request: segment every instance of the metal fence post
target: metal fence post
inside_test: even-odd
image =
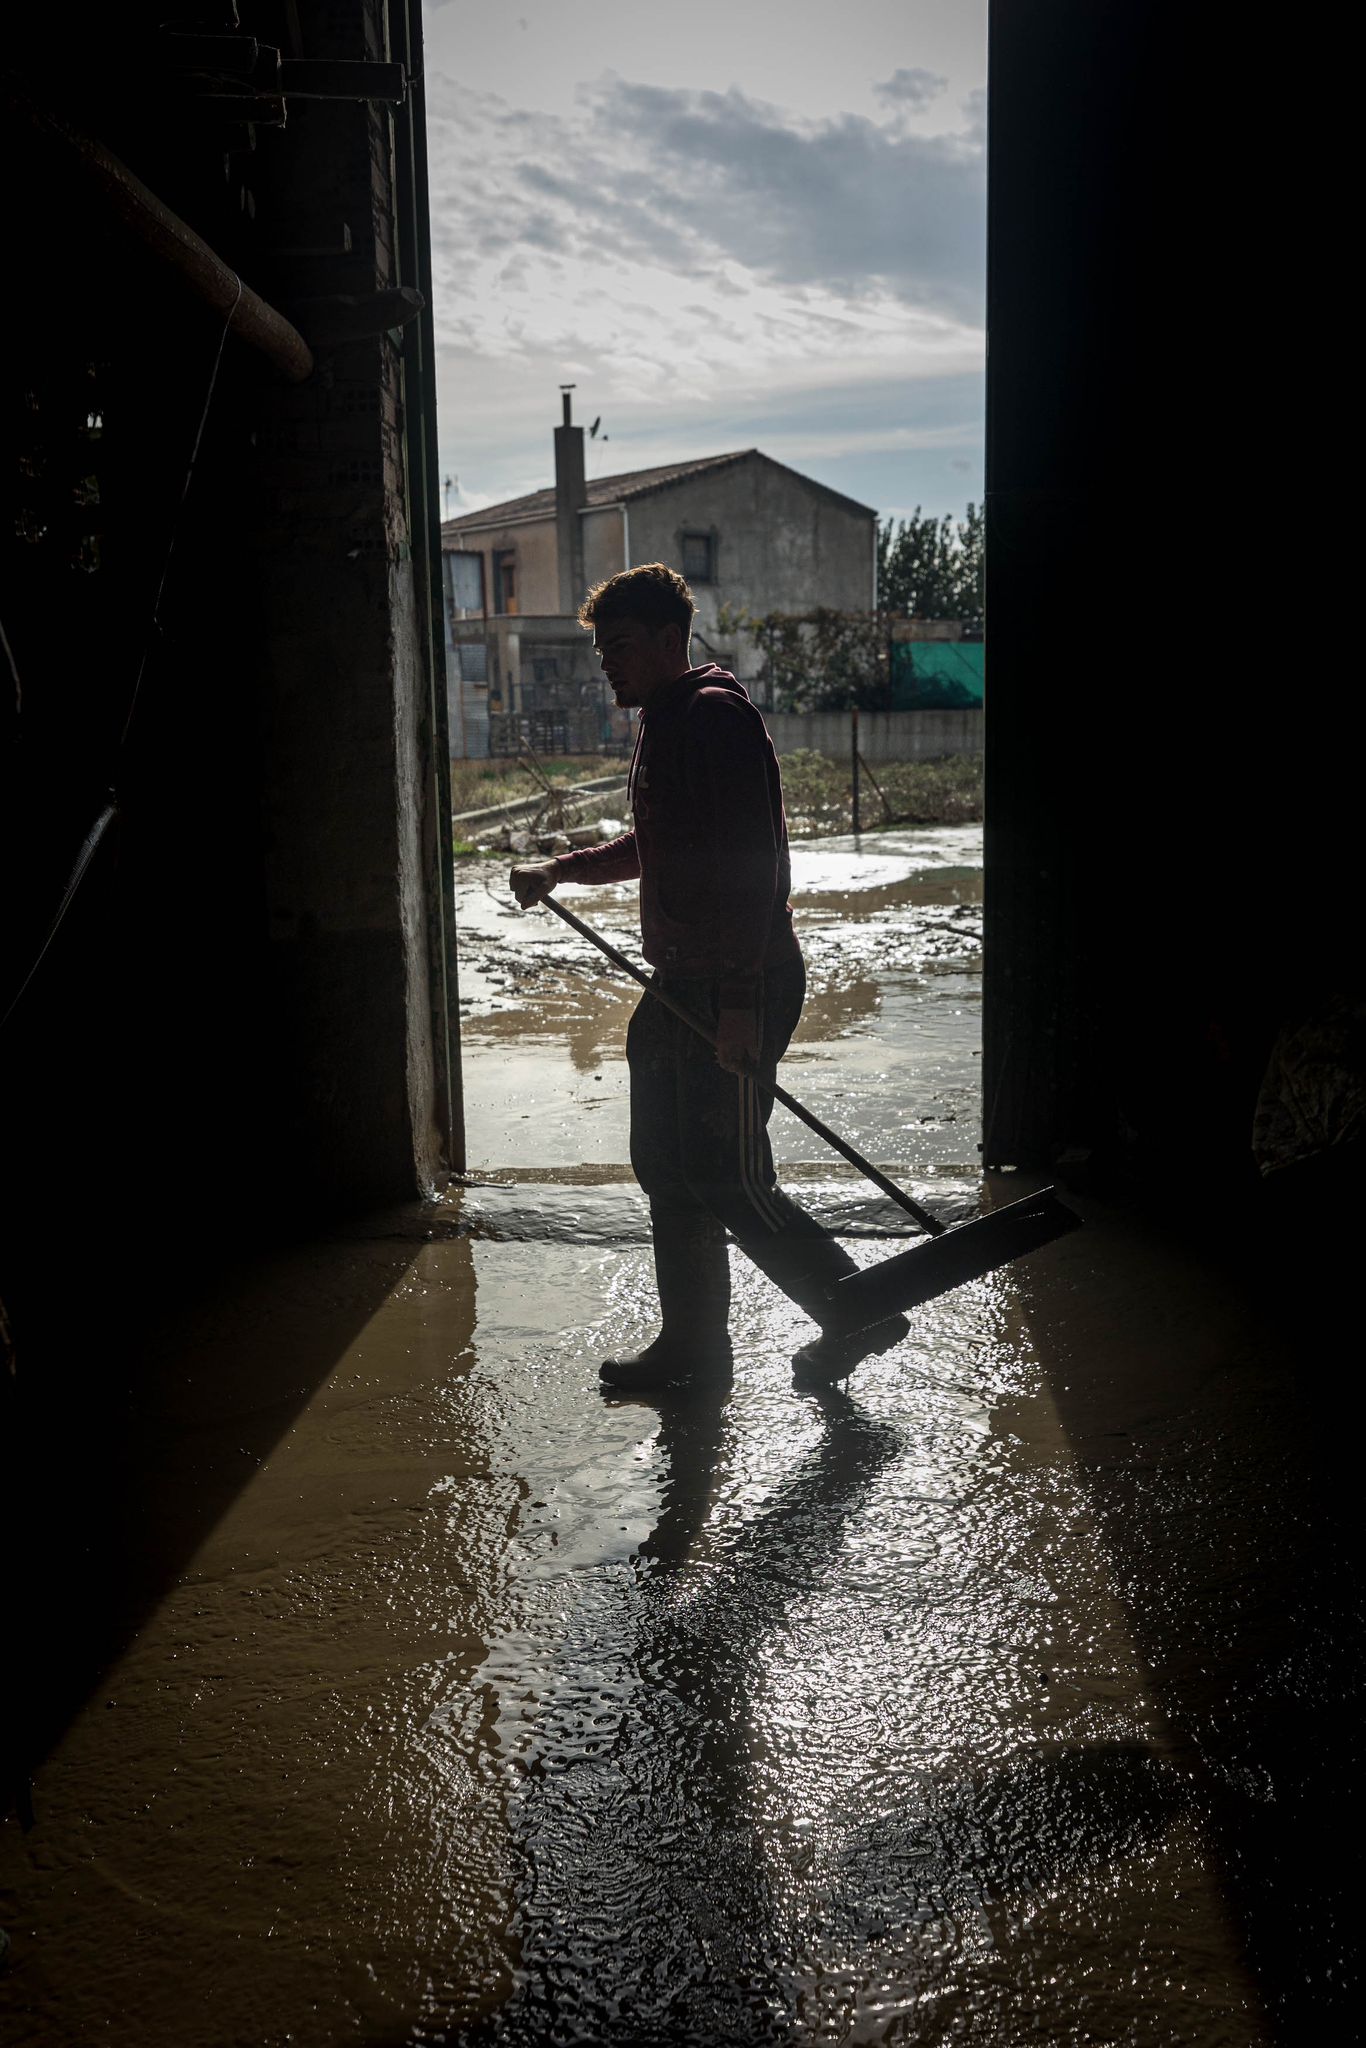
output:
[[[861,830],[860,815],[860,779],[859,714],[857,707],[851,709],[852,798],[853,832],[855,836],[859,836]]]

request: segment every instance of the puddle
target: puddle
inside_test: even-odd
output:
[[[1268,2040],[1226,1916],[1189,1765],[1153,1694],[1010,1273],[926,1305],[907,1344],[860,1369],[848,1395],[795,1395],[788,1358],[811,1325],[735,1254],[735,1386],[665,1409],[602,1397],[596,1361],[653,1328],[648,1247],[630,1242],[519,1242],[510,1236],[427,1242],[218,1521],[39,1776],[35,1833],[6,1832],[0,1881],[16,1951],[0,2000],[15,2048],[100,2039],[121,2048],[419,2048],[796,2044],[1108,2041],[1144,2048],[1253,2048]],[[235,1383],[234,1342],[265,1390],[294,1354],[296,1269],[217,1337],[212,1382]],[[182,1457],[241,1442],[240,1396],[205,1424],[184,1413]],[[318,1251],[315,1296],[353,1247]],[[1062,1262],[1085,1258],[1071,1239],[1037,1260]]]
[[[784,1085],[879,1163],[918,1172],[975,1167],[979,1134],[981,826],[968,824],[802,844],[793,848],[793,910],[808,969],[808,1004],[783,1067]],[[511,900],[502,864],[466,863],[456,873],[468,1144],[473,1170],[496,1172],[518,1164],[601,1167],[628,1161],[625,1031],[639,992],[548,912],[521,914]],[[565,892],[582,917],[639,960],[636,885]],[[770,1129],[779,1166],[831,1157],[821,1141],[779,1108]]]
[[[650,1243],[648,1202],[634,1182],[581,1185],[546,1182],[526,1176],[505,1187],[478,1186],[451,1192],[434,1208],[437,1226],[486,1240],[594,1244]],[[849,1180],[821,1181],[805,1176],[791,1184],[800,1190],[800,1203],[824,1228],[840,1236],[886,1239],[916,1238],[924,1234],[913,1219],[884,1195],[862,1192],[860,1185]],[[908,1192],[949,1224],[965,1221],[979,1212],[979,1183],[973,1179],[941,1180],[908,1188]]]
[[[103,2040],[118,2048],[600,2048],[964,2048],[1090,2041],[1141,2048],[1268,2048],[1272,2037],[1225,1901],[1207,1758],[1240,1798],[1274,1804],[1274,1788],[1217,1686],[1174,1722],[1132,1616],[1201,1663],[1233,1654],[1229,1528],[1194,1477],[1267,1411],[1238,1359],[1221,1382],[1210,1363],[1208,1283],[1112,1226],[1103,1256],[1093,1228],[916,1311],[909,1340],[824,1396],[794,1391],[790,1359],[813,1325],[733,1252],[735,1383],[659,1407],[603,1395],[597,1362],[655,1331],[645,1207],[626,1170],[623,1032],[635,991],[616,992],[563,926],[519,917],[484,869],[462,871],[462,977],[473,1148],[490,1179],[377,1230],[396,1277],[369,1302],[354,1237],[297,1255],[207,1325],[182,1329],[163,1457],[188,1488],[229,1470],[221,1514],[71,1725],[38,1781],[39,1828],[0,1836],[0,1905],[16,1946],[0,2003],[15,2048]],[[957,828],[795,849],[796,897],[813,992],[787,1080],[951,1221],[974,1210],[980,833]],[[905,1221],[790,1121],[774,1121],[779,1150],[800,1193],[867,1264]],[[1132,1453],[1130,1546],[1163,1527],[1179,1563],[1128,1584],[1096,1514],[1095,1455]],[[1249,1657],[1283,1624],[1281,1583],[1248,1553],[1232,1610]],[[334,1298],[359,1305],[304,1389],[299,1356]],[[583,892],[588,919],[628,934],[632,891]]]

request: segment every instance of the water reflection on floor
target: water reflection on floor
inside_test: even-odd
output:
[[[1027,1299],[1013,1275],[965,1289],[919,1313],[912,1340],[824,1400],[793,1393],[788,1356],[803,1322],[751,1269],[737,1267],[737,1381],[721,1396],[661,1410],[600,1395],[597,1357],[650,1327],[646,1247],[437,1239],[415,1246],[410,1267],[230,1506],[40,1774],[36,1831],[6,1836],[0,1873],[17,1959],[0,1992],[9,2042],[158,2048],[425,2043],[800,2044],[870,2042],[1245,2044],[1266,2038],[1222,1900],[1189,1745],[1158,1706],[1041,1359],[1039,1329],[1085,1321],[1085,1234],[1033,1261]],[[210,1332],[215,1412],[182,1417],[186,1456],[240,1442],[232,1352],[290,1360],[297,1317],[343,1279],[356,1247],[326,1246],[273,1268]]]
[[[822,1399],[793,1391],[789,1355],[811,1326],[736,1256],[735,1385],[660,1408],[603,1397],[597,1359],[652,1331],[649,1255],[625,1162],[621,1041],[632,996],[564,971],[581,944],[557,924],[518,919],[478,872],[463,882],[472,1119],[484,1163],[513,1170],[510,1189],[477,1191],[261,1265],[214,1308],[158,1338],[172,1364],[161,1461],[221,1478],[225,1509],[50,1756],[36,1787],[39,1826],[0,1842],[0,1913],[15,1939],[0,2010],[16,2048],[553,2047],[736,2048],[877,2043],[1255,2048],[1271,2038],[1226,1900],[1229,1829],[1216,1827],[1211,1782],[1252,1807],[1269,1799],[1250,1703],[1283,1657],[1287,1524],[1247,1516],[1236,1474],[1262,1459],[1261,1492],[1287,1502],[1274,1362],[1205,1278],[1092,1203],[1087,1231],[917,1312],[910,1340]],[[815,994],[791,1063],[796,1090],[950,1203],[973,1192],[978,838],[971,829],[797,851],[796,893]],[[848,1195],[787,1123],[780,1143],[822,1203]],[[270,1417],[331,1315],[339,1332],[328,1370]],[[619,935],[630,923],[628,892],[602,891],[584,909]],[[1212,1632],[1237,1558],[1238,1630]],[[885,1255],[875,1237],[847,1237],[861,1262]]]
[[[785,1358],[795,1332],[759,1280],[740,1272],[743,1383],[716,1401],[585,1414],[577,1385],[552,1394],[539,1356],[501,1382],[527,1419],[564,1398],[578,1413],[552,1431],[558,1456],[538,1475],[510,1553],[515,1632],[493,1645],[483,1673],[496,1700],[489,1739],[523,1860],[510,1999],[480,2038],[500,2042],[1183,2041],[1197,2011],[1204,2041],[1256,2039],[1257,2028],[1203,1849],[1198,1817],[1098,1555],[1058,1540],[1086,1517],[1008,1282],[967,1291],[921,1317],[913,1346],[861,1374],[851,1393],[794,1402]],[[632,1270],[621,1268],[614,1316],[631,1301]]]

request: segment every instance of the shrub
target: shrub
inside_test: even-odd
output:
[[[861,780],[861,829],[871,832],[895,824],[949,824],[975,821],[983,815],[983,768],[979,758],[958,756],[933,761],[881,763]],[[803,748],[783,757],[781,765],[790,836],[797,839],[852,831],[852,778],[850,762]]]

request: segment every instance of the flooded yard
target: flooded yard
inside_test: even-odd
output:
[[[784,1085],[881,1165],[901,1168],[913,1180],[958,1182],[978,1169],[980,1074],[981,826],[961,825],[797,844],[792,851],[794,917],[808,969],[807,1007],[782,1069]],[[590,1167],[599,1178],[613,1166],[629,1177],[625,1031],[640,991],[546,911],[519,912],[507,886],[508,864],[485,859],[458,867],[461,1007],[470,1163],[474,1173]],[[565,903],[639,962],[636,883],[593,889],[565,888]],[[779,1168],[842,1179],[850,1171],[802,1124],[778,1108],[770,1131]]]

